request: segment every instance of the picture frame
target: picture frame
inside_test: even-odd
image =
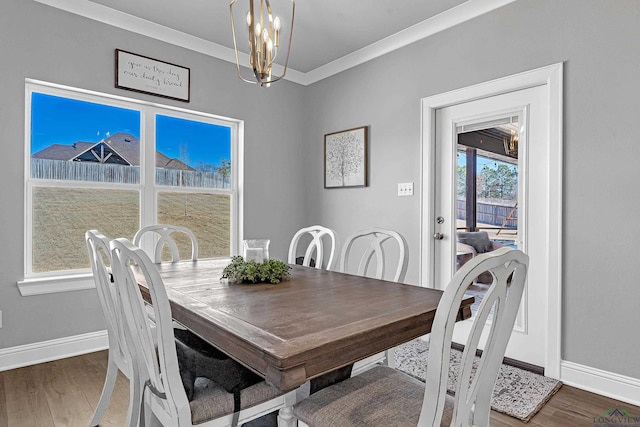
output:
[[[115,87],[133,91],[186,102],[190,102],[190,68],[185,67],[122,50],[115,49]]]
[[[355,128],[327,134],[324,137],[324,188],[360,187],[364,187],[368,186],[368,126],[363,126]]]

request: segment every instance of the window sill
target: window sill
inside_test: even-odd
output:
[[[29,296],[63,292],[84,290],[96,288],[93,278],[93,274],[84,274],[64,276],[56,276],[33,278],[25,279],[17,282],[18,287],[22,296]]]

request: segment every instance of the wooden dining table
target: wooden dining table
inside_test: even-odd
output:
[[[223,268],[230,263],[228,258],[156,264],[167,291],[173,318],[205,340],[264,377],[266,381],[284,391],[293,390],[306,382],[351,365],[355,362],[429,333],[442,291],[295,265],[291,266],[290,278],[278,284],[250,284],[234,283],[221,278]],[[470,317],[473,298],[464,298],[458,314],[459,320]],[[136,276],[144,298],[149,300],[149,293],[143,276],[137,271]]]

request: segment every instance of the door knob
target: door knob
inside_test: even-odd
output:
[[[434,237],[434,239],[438,240],[442,240],[444,237],[443,233],[438,232],[436,233],[435,233],[433,237]]]

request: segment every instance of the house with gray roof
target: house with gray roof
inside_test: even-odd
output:
[[[53,144],[33,154],[31,158],[63,161],[84,162],[89,162],[130,166],[140,166],[140,140],[129,133],[120,132],[98,142],[76,142],[70,145],[58,144]],[[178,159],[169,157],[156,150],[156,167],[168,169],[194,171],[195,169]]]

